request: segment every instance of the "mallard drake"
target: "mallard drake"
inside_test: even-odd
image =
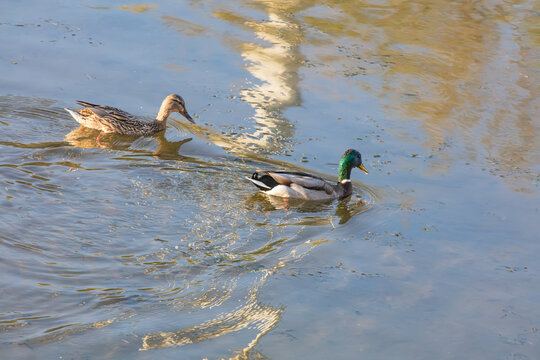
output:
[[[245,177],[249,180],[263,192],[270,195],[287,198],[295,198],[307,200],[316,200],[341,199],[352,195],[352,187],[350,176],[352,168],[356,167],[363,171],[367,174],[368,172],[362,163],[361,154],[354,149],[350,149],[345,152],[340,161],[338,173],[338,182],[334,185],[327,182],[319,176],[301,172],[277,171],[270,171],[258,170],[253,173],[251,178]]]
[[[86,127],[99,130],[103,133],[115,133],[127,135],[151,135],[160,131],[165,130],[168,117],[173,112],[178,112],[183,115],[186,119],[193,123],[194,121],[186,110],[184,101],[180,95],[172,94],[166,97],[163,101],[157,116],[155,120],[151,122],[140,120],[135,116],[120,109],[104,105],[97,105],[82,101],[76,101],[77,104],[86,107],[78,110],[65,109],[77,122]]]

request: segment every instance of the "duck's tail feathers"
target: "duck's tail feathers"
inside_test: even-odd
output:
[[[98,107],[98,105],[90,103],[83,101],[78,100],[74,102],[76,103],[76,104],[87,107]]]
[[[81,123],[80,117],[82,116],[77,112],[73,110],[67,108],[63,108],[78,122]]]
[[[78,115],[76,112],[70,109],[66,108],[63,109],[69,113],[69,114],[75,118],[76,118],[76,115]]]
[[[261,190],[265,191],[270,189],[272,188],[268,186],[262,182],[256,179],[252,178],[246,176],[245,178],[250,181]]]

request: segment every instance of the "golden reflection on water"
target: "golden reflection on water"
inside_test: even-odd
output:
[[[162,16],[162,20],[165,25],[173,28],[177,31],[186,35],[191,36],[197,36],[205,34],[208,35],[214,35],[212,31],[206,27],[177,17],[168,15]]]
[[[234,139],[245,148],[256,150],[264,149],[268,153],[280,153],[289,150],[294,133],[294,126],[282,114],[286,108],[301,105],[300,91],[297,85],[299,81],[298,71],[304,63],[304,58],[299,48],[300,43],[303,36],[303,30],[294,17],[280,10],[270,3],[260,2],[268,18],[264,21],[259,21],[230,10],[215,11],[214,16],[252,32],[259,39],[259,43],[249,42],[235,43],[233,49],[238,50],[246,63],[245,67],[256,79],[261,80],[259,84],[250,83],[247,88],[240,90],[242,100],[252,105],[254,109],[254,119],[259,127],[251,134],[246,133],[238,134]]]
[[[246,347],[241,350],[242,354],[232,358],[235,359],[241,359],[246,358],[247,353],[258,343],[259,339],[274,328],[280,322],[283,308],[262,304],[258,299],[259,288],[263,285],[270,273],[266,272],[250,290],[245,304],[230,313],[222,314],[214,319],[192,327],[176,331],[166,332],[159,332],[148,334],[142,338],[142,344],[139,350],[147,350],[198,343],[207,340],[245,329],[256,330],[256,334]]]
[[[493,174],[502,178],[518,191],[533,187],[538,176],[531,168],[540,161],[537,145],[540,130],[534,121],[539,109],[539,90],[535,85],[539,72],[534,65],[534,17],[525,6],[521,9],[493,1],[481,3],[438,1],[427,4],[420,2],[394,2],[382,4],[352,1],[313,2],[309,1],[239,1],[245,6],[237,7],[220,4],[214,6],[213,16],[253,35],[254,39],[223,35],[208,27],[170,16],[162,18],[165,23],[190,36],[205,35],[218,36],[245,60],[245,68],[258,82],[247,82],[240,92],[242,100],[254,106],[253,118],[257,124],[255,131],[229,134],[208,134],[213,142],[235,153],[287,153],[294,138],[294,124],[282,115],[286,108],[301,106],[300,71],[313,66],[319,74],[355,85],[378,96],[392,123],[388,132],[406,140],[416,140],[420,134],[426,153],[437,152],[437,158],[426,171],[434,174],[447,172],[456,159],[465,156],[470,160],[487,162]],[[422,133],[412,132],[402,124],[402,118],[409,122],[420,119]],[[256,9],[265,17],[257,19],[244,9]],[[454,142],[462,148],[457,157],[449,154],[455,147]],[[321,87],[330,94],[332,89]],[[519,30],[515,24],[523,24]]]
[[[322,62],[331,62],[343,68],[343,74],[371,92],[378,93],[390,116],[396,119],[422,119],[426,140],[423,145],[430,151],[448,143],[449,138],[456,138],[463,142],[467,157],[474,160],[481,156],[488,160],[497,159],[492,171],[506,176],[515,189],[530,185],[535,176],[528,170],[539,162],[538,145],[539,128],[536,123],[539,106],[539,90],[532,79],[538,79],[539,71],[529,64],[535,59],[531,52],[535,45],[530,43],[534,36],[530,24],[538,19],[524,6],[521,10],[510,3],[489,2],[395,2],[382,6],[364,2],[331,2],[331,15],[312,9],[304,12],[302,18],[309,26],[308,36],[316,30],[323,34],[315,40],[326,44],[316,48],[314,55]],[[337,46],[340,51],[333,54],[327,51],[330,46]],[[372,79],[382,79],[380,87]],[[451,158],[440,154],[447,163]],[[520,31],[525,27],[529,32]]]
[[[65,135],[65,140],[72,146],[87,149],[106,149],[121,150],[142,155],[150,155],[159,159],[178,159],[181,146],[191,141],[193,138],[186,138],[179,141],[169,141],[165,136],[165,131],[156,134],[151,137],[144,137],[113,134],[103,134],[98,141],[99,132],[101,131],[80,126]],[[155,140],[158,144],[156,151],[151,151],[144,149],[149,147],[149,144]],[[135,141],[140,141],[137,145],[139,148],[133,146]]]
[[[241,91],[242,99],[254,106],[254,119],[260,127],[254,133],[235,135],[238,142],[248,149],[251,143],[272,153],[281,153],[287,150],[288,139],[293,136],[294,126],[280,115],[285,108],[300,105],[299,72],[308,65],[317,67],[319,73],[332,78],[341,78],[379,96],[388,114],[398,129],[389,131],[400,137],[416,139],[418,134],[399,131],[401,119],[421,119],[426,153],[447,146],[447,151],[438,152],[438,159],[428,171],[446,173],[455,160],[445,152],[452,151],[452,139],[458,139],[467,159],[487,161],[493,174],[502,177],[517,191],[534,185],[536,174],[530,169],[540,162],[538,147],[540,129],[535,121],[540,110],[538,82],[539,78],[538,61],[535,56],[535,15],[528,2],[514,8],[513,3],[487,2],[450,2],[439,0],[432,2],[394,2],[379,4],[363,1],[332,1],[323,3],[312,1],[240,1],[247,8],[254,8],[267,16],[257,20],[223,4],[216,6],[215,17],[233,24],[254,35],[260,42],[223,39],[246,60],[245,68],[262,83],[249,85]]]
[[[127,11],[135,13],[140,13],[144,12],[157,8],[157,4],[131,4],[127,5],[122,5],[118,6],[118,9]]]

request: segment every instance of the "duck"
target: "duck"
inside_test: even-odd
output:
[[[341,199],[345,198],[351,195],[353,190],[350,177],[353,166],[368,174],[368,171],[363,164],[361,154],[357,150],[349,149],[343,154],[339,164],[338,177],[338,182],[334,184],[329,183],[320,177],[309,173],[290,171],[280,171],[257,170],[253,173],[251,177],[245,177],[250,181],[265,194],[285,198],[293,198],[307,200],[318,200]]]
[[[187,111],[182,97],[176,94],[170,94],[163,100],[157,116],[155,120],[150,122],[142,120],[136,116],[117,108],[104,105],[98,105],[82,101],[76,101],[77,105],[85,106],[81,109],[75,110],[64,108],[77,122],[83,126],[101,131],[100,136],[104,133],[114,133],[128,135],[149,136],[166,129],[166,123],[169,116],[172,112],[177,112],[183,115],[190,123],[195,123]]]

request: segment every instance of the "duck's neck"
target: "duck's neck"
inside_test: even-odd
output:
[[[166,122],[169,116],[172,112],[170,101],[167,100],[169,99],[165,99],[162,103],[159,110],[158,114],[155,121],[163,123],[163,129],[166,125]]]
[[[166,109],[162,106],[159,111],[158,116],[157,114],[156,121],[162,123],[163,123],[164,127],[166,124],[166,122],[171,112],[167,109]]]
[[[166,129],[166,125],[169,114],[170,116],[170,111],[167,111],[162,108],[164,107],[162,107],[159,112],[156,118],[155,123],[159,131]]]
[[[350,161],[347,157],[343,157],[345,158],[342,158],[339,165],[338,176],[338,180],[339,182],[343,182],[345,180],[350,180],[351,171],[353,166],[352,165]]]

